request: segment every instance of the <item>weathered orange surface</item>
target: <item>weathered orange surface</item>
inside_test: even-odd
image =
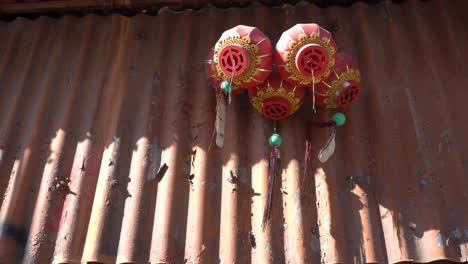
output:
[[[468,1],[409,1],[399,4],[355,4],[350,7],[333,7],[324,9],[305,3],[274,8],[253,4],[248,7],[221,10],[208,6],[199,11],[174,12],[164,9],[156,16],[98,16],[22,19],[0,24],[0,262],[9,263],[148,263],[323,263],[393,263],[403,261],[428,262],[442,259],[460,262],[468,260],[468,88],[468,15]],[[273,123],[265,119],[249,104],[247,94],[233,97],[227,111],[224,148],[209,148],[214,124],[215,95],[204,74],[204,62],[209,50],[223,31],[238,24],[256,26],[276,42],[283,31],[298,23],[315,22],[331,30],[340,50],[354,55],[361,71],[363,93],[347,111],[348,123],[337,131],[337,151],[324,166],[317,161],[316,155],[329,134],[326,128],[312,128],[307,136],[306,121],[327,120],[327,113],[314,117],[310,100],[290,118],[278,123],[283,142],[281,149],[281,176],[277,178],[271,222],[263,231],[261,226],[267,186],[268,137],[272,132]],[[305,141],[308,136],[312,138],[313,160],[310,175],[303,175]],[[169,169],[162,178],[156,174],[164,163]]]

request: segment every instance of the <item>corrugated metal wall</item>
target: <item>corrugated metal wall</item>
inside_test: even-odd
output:
[[[426,2],[409,1],[400,5],[388,4],[369,5],[358,3],[348,8],[336,7],[321,9],[306,3],[274,9],[255,4],[247,8],[221,10],[211,7],[196,12],[188,11],[180,13],[164,10],[156,17],[141,15],[129,18],[120,16],[101,17],[90,15],[83,18],[67,17],[56,19],[43,17],[33,20],[17,19],[10,23],[0,23],[0,191],[2,195],[0,215],[0,263],[114,263],[257,263],[392,263],[408,260],[423,262],[444,259],[460,262],[468,260],[468,152],[467,137],[468,61],[467,0]],[[325,113],[313,118],[310,102],[290,119],[278,123],[285,142],[281,148],[281,175],[275,184],[272,223],[263,231],[261,227],[266,188],[268,147],[266,141],[272,130],[272,123],[266,120],[249,105],[246,95],[235,97],[228,110],[225,148],[209,148],[214,120],[215,96],[204,77],[203,64],[207,52],[224,30],[237,24],[256,25],[276,42],[282,32],[298,22],[317,22],[331,29],[341,50],[354,54],[361,66],[363,94],[347,112],[349,122],[337,133],[337,152],[325,166],[313,160],[311,175],[301,182],[306,134],[306,120],[327,118]],[[325,141],[329,131],[317,128],[310,132],[315,154]],[[163,163],[169,167],[161,180],[155,175]]]

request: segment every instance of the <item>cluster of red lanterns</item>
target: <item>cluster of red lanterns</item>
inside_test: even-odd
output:
[[[210,53],[206,69],[209,80],[217,92],[216,143],[221,148],[224,138],[225,95],[238,94],[247,89],[251,104],[268,119],[275,120],[285,119],[297,111],[302,105],[307,94],[313,98],[313,106],[315,112],[315,106],[326,109],[344,108],[351,104],[360,93],[360,73],[351,56],[343,53],[337,53],[337,46],[330,32],[316,24],[297,24],[282,34],[274,50],[268,37],[255,27],[237,26],[224,32]],[[275,122],[273,134],[267,139],[271,148],[268,173],[268,185],[267,196],[262,225],[265,226],[270,218],[272,205],[274,184],[277,171],[277,161],[280,157],[279,148],[282,143],[282,137],[277,133]],[[335,126],[342,126],[345,122],[345,116],[341,113],[335,113],[327,124],[333,124],[329,138],[318,154],[318,159],[322,162],[326,162],[333,152],[335,147]],[[310,141],[306,139],[306,148],[304,162],[304,175],[307,175],[310,159],[311,146]]]
[[[303,104],[306,95],[313,96],[315,104],[320,108],[331,109],[347,107],[356,99],[360,92],[360,73],[351,56],[343,53],[337,53],[337,47],[330,32],[316,24],[298,24],[283,33],[274,49],[269,38],[258,29],[254,27],[240,25],[224,32],[208,56],[207,73],[213,87],[228,93],[238,94],[247,89],[252,105],[268,119],[279,120],[289,117]]]

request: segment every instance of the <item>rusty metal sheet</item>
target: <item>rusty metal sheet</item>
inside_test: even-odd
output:
[[[281,1],[273,0],[258,0],[254,1],[250,0],[171,0],[82,0],[78,1],[74,0],[0,0],[0,15],[15,15],[42,14],[52,15],[56,16],[61,14],[68,13],[81,14],[92,11],[115,12],[120,12],[126,15],[134,14],[139,12],[150,13],[162,7],[170,7],[178,10],[192,8],[199,8],[208,4],[213,4],[219,7],[226,8],[232,6],[246,6],[254,2],[259,2],[265,5],[272,6],[277,6],[282,3],[295,4],[300,0],[285,0]],[[374,4],[372,3],[383,2],[383,0],[313,0],[309,1],[322,7],[333,5],[340,5],[347,6],[359,1]],[[402,0],[391,0],[396,2]]]
[[[463,262],[468,260],[468,124],[466,116],[468,94],[467,84],[468,36],[466,29],[468,1],[427,1],[407,1],[401,4],[383,3],[372,5],[357,3],[349,7],[333,7],[322,9],[307,3],[271,8],[257,3],[244,8],[219,9],[209,6],[197,11],[175,12],[165,9],[156,16],[138,15],[133,17],[88,15],[81,18],[67,16],[57,19],[43,17],[33,20],[18,18],[10,22],[0,22],[0,214],[0,263],[205,263],[380,263],[449,261]],[[222,31],[239,24],[255,25],[276,42],[283,31],[301,22],[316,22],[331,30],[340,50],[354,54],[361,70],[363,94],[347,112],[349,122],[337,131],[335,153],[325,165],[313,159],[309,175],[302,174],[306,138],[311,138],[313,152],[317,153],[329,134],[325,128],[306,129],[307,120],[327,118],[326,112],[314,117],[308,101],[293,117],[278,123],[284,142],[281,148],[281,175],[275,185],[271,224],[261,228],[267,185],[269,147],[266,142],[273,126],[250,105],[246,94],[234,97],[227,109],[224,148],[210,147],[215,117],[215,96],[204,74],[204,59]]]

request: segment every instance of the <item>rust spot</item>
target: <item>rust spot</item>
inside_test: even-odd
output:
[[[192,191],[194,188],[194,184],[193,180],[195,176],[194,174],[190,174],[188,177],[188,180]]]
[[[280,190],[284,195],[288,195],[288,193],[284,188],[280,188]]]
[[[86,159],[87,158],[83,157],[82,164],[79,169],[82,171],[85,171],[85,163]]]
[[[238,176],[234,174],[234,173],[231,169],[230,173],[230,177],[228,177],[228,181],[233,184],[237,183],[238,181]]]
[[[256,239],[254,234],[252,233],[254,232],[249,232],[250,243],[253,249],[254,248],[255,250],[256,246]]]
[[[157,173],[155,178],[158,182],[162,180],[162,179],[166,173],[168,169],[168,167],[166,163],[164,163],[160,168]]]

